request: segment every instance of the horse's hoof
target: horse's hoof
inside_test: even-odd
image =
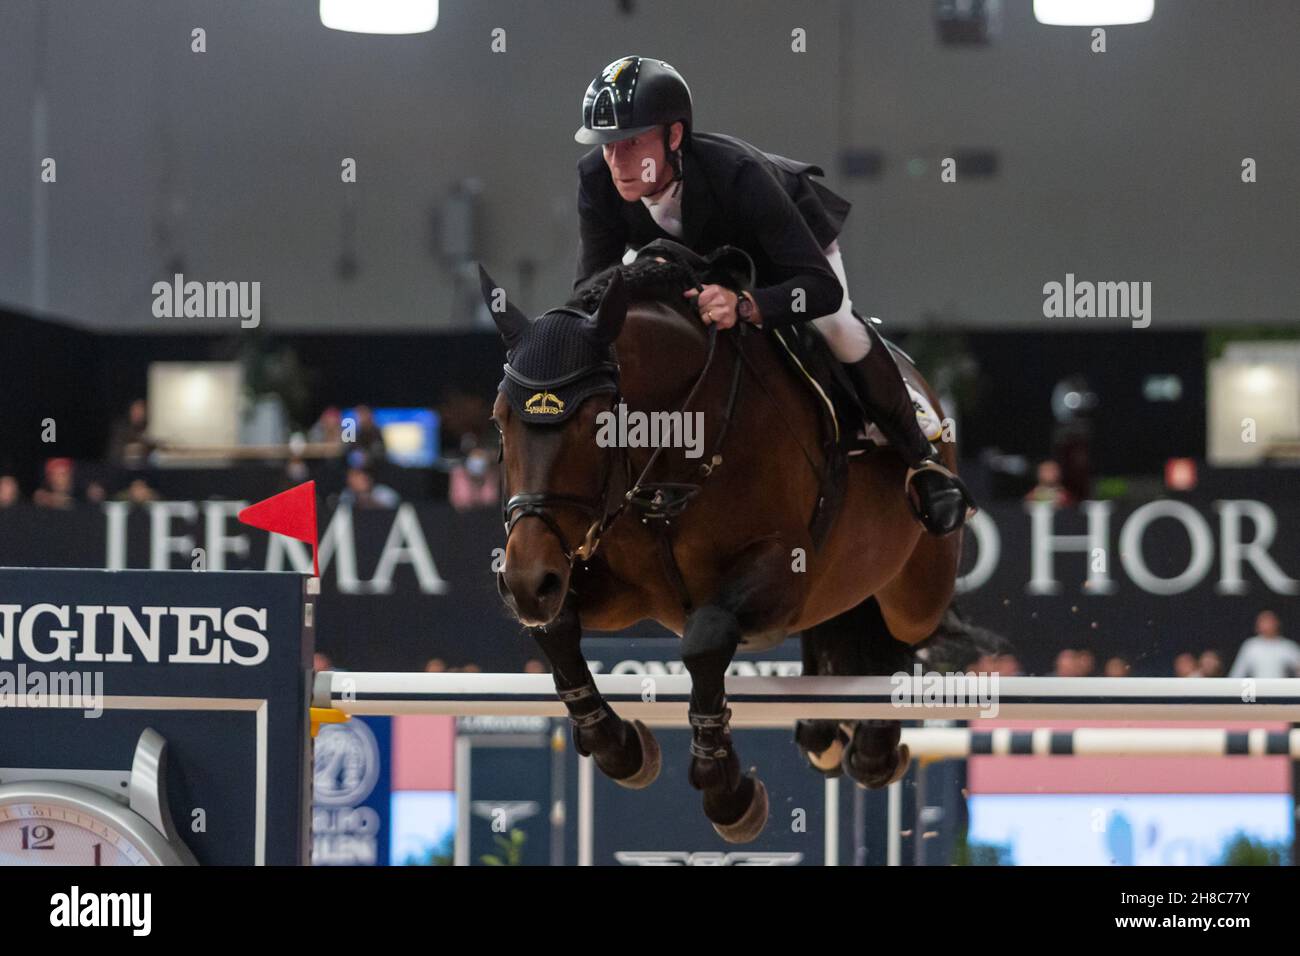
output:
[[[841,764],[844,746],[850,738],[839,725],[830,721],[797,721],[795,732],[795,740],[811,768],[828,778],[838,778],[842,773]]]
[[[844,750],[844,741],[836,738],[827,749],[819,753],[805,750],[805,755],[811,768],[830,778],[840,777],[843,771],[842,765]]]
[[[635,719],[628,722],[636,732],[642,755],[641,767],[629,776],[613,781],[626,789],[638,790],[649,786],[659,777],[662,761],[660,748],[654,735],[641,721]]]
[[[749,806],[737,820],[728,824],[713,823],[714,829],[727,842],[737,844],[750,842],[760,834],[765,826],[769,811],[769,798],[764,784],[758,778],[752,778],[754,785],[754,791]]]
[[[898,750],[898,757],[899,757],[895,771],[886,782],[885,786],[890,785],[902,779],[909,768],[910,764],[910,748],[905,744],[900,744]]]
[[[898,743],[896,736],[884,746],[870,747],[855,733],[855,739],[844,751],[841,767],[844,773],[865,789],[882,789],[901,779],[906,773],[910,763],[910,751],[907,745]]]

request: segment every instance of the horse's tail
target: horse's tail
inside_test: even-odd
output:
[[[950,603],[934,633],[914,646],[915,656],[929,668],[941,672],[966,671],[982,657],[1007,655],[1014,652],[1014,646],[1009,639],[989,629],[974,625],[962,614],[954,601]]]
[[[836,674],[887,675],[900,671],[909,672],[918,661],[927,669],[948,673],[967,670],[983,657],[1012,653],[1014,649],[1010,641],[993,631],[971,624],[951,602],[933,634],[913,646],[899,641],[890,633],[876,598],[872,596],[842,614],[804,630],[801,634],[805,675]]]

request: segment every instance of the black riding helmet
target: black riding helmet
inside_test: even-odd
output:
[[[660,60],[637,56],[627,56],[610,63],[589,85],[583,100],[583,125],[575,134],[575,141],[585,145],[601,145],[634,136],[659,126],[665,126],[682,121],[688,134],[692,123],[692,103],[689,88],[677,69]]]

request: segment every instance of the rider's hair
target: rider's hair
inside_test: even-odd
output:
[[[673,172],[674,179],[680,181],[682,174],[681,149],[685,145],[687,134],[687,126],[683,121],[683,130],[681,142],[676,150],[671,149],[672,123],[666,124],[663,128],[663,140],[666,157]]]

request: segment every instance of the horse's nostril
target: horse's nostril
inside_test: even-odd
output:
[[[556,594],[561,589],[561,580],[559,575],[553,572],[547,572],[541,580],[537,588],[536,593],[537,598],[543,600]]]

